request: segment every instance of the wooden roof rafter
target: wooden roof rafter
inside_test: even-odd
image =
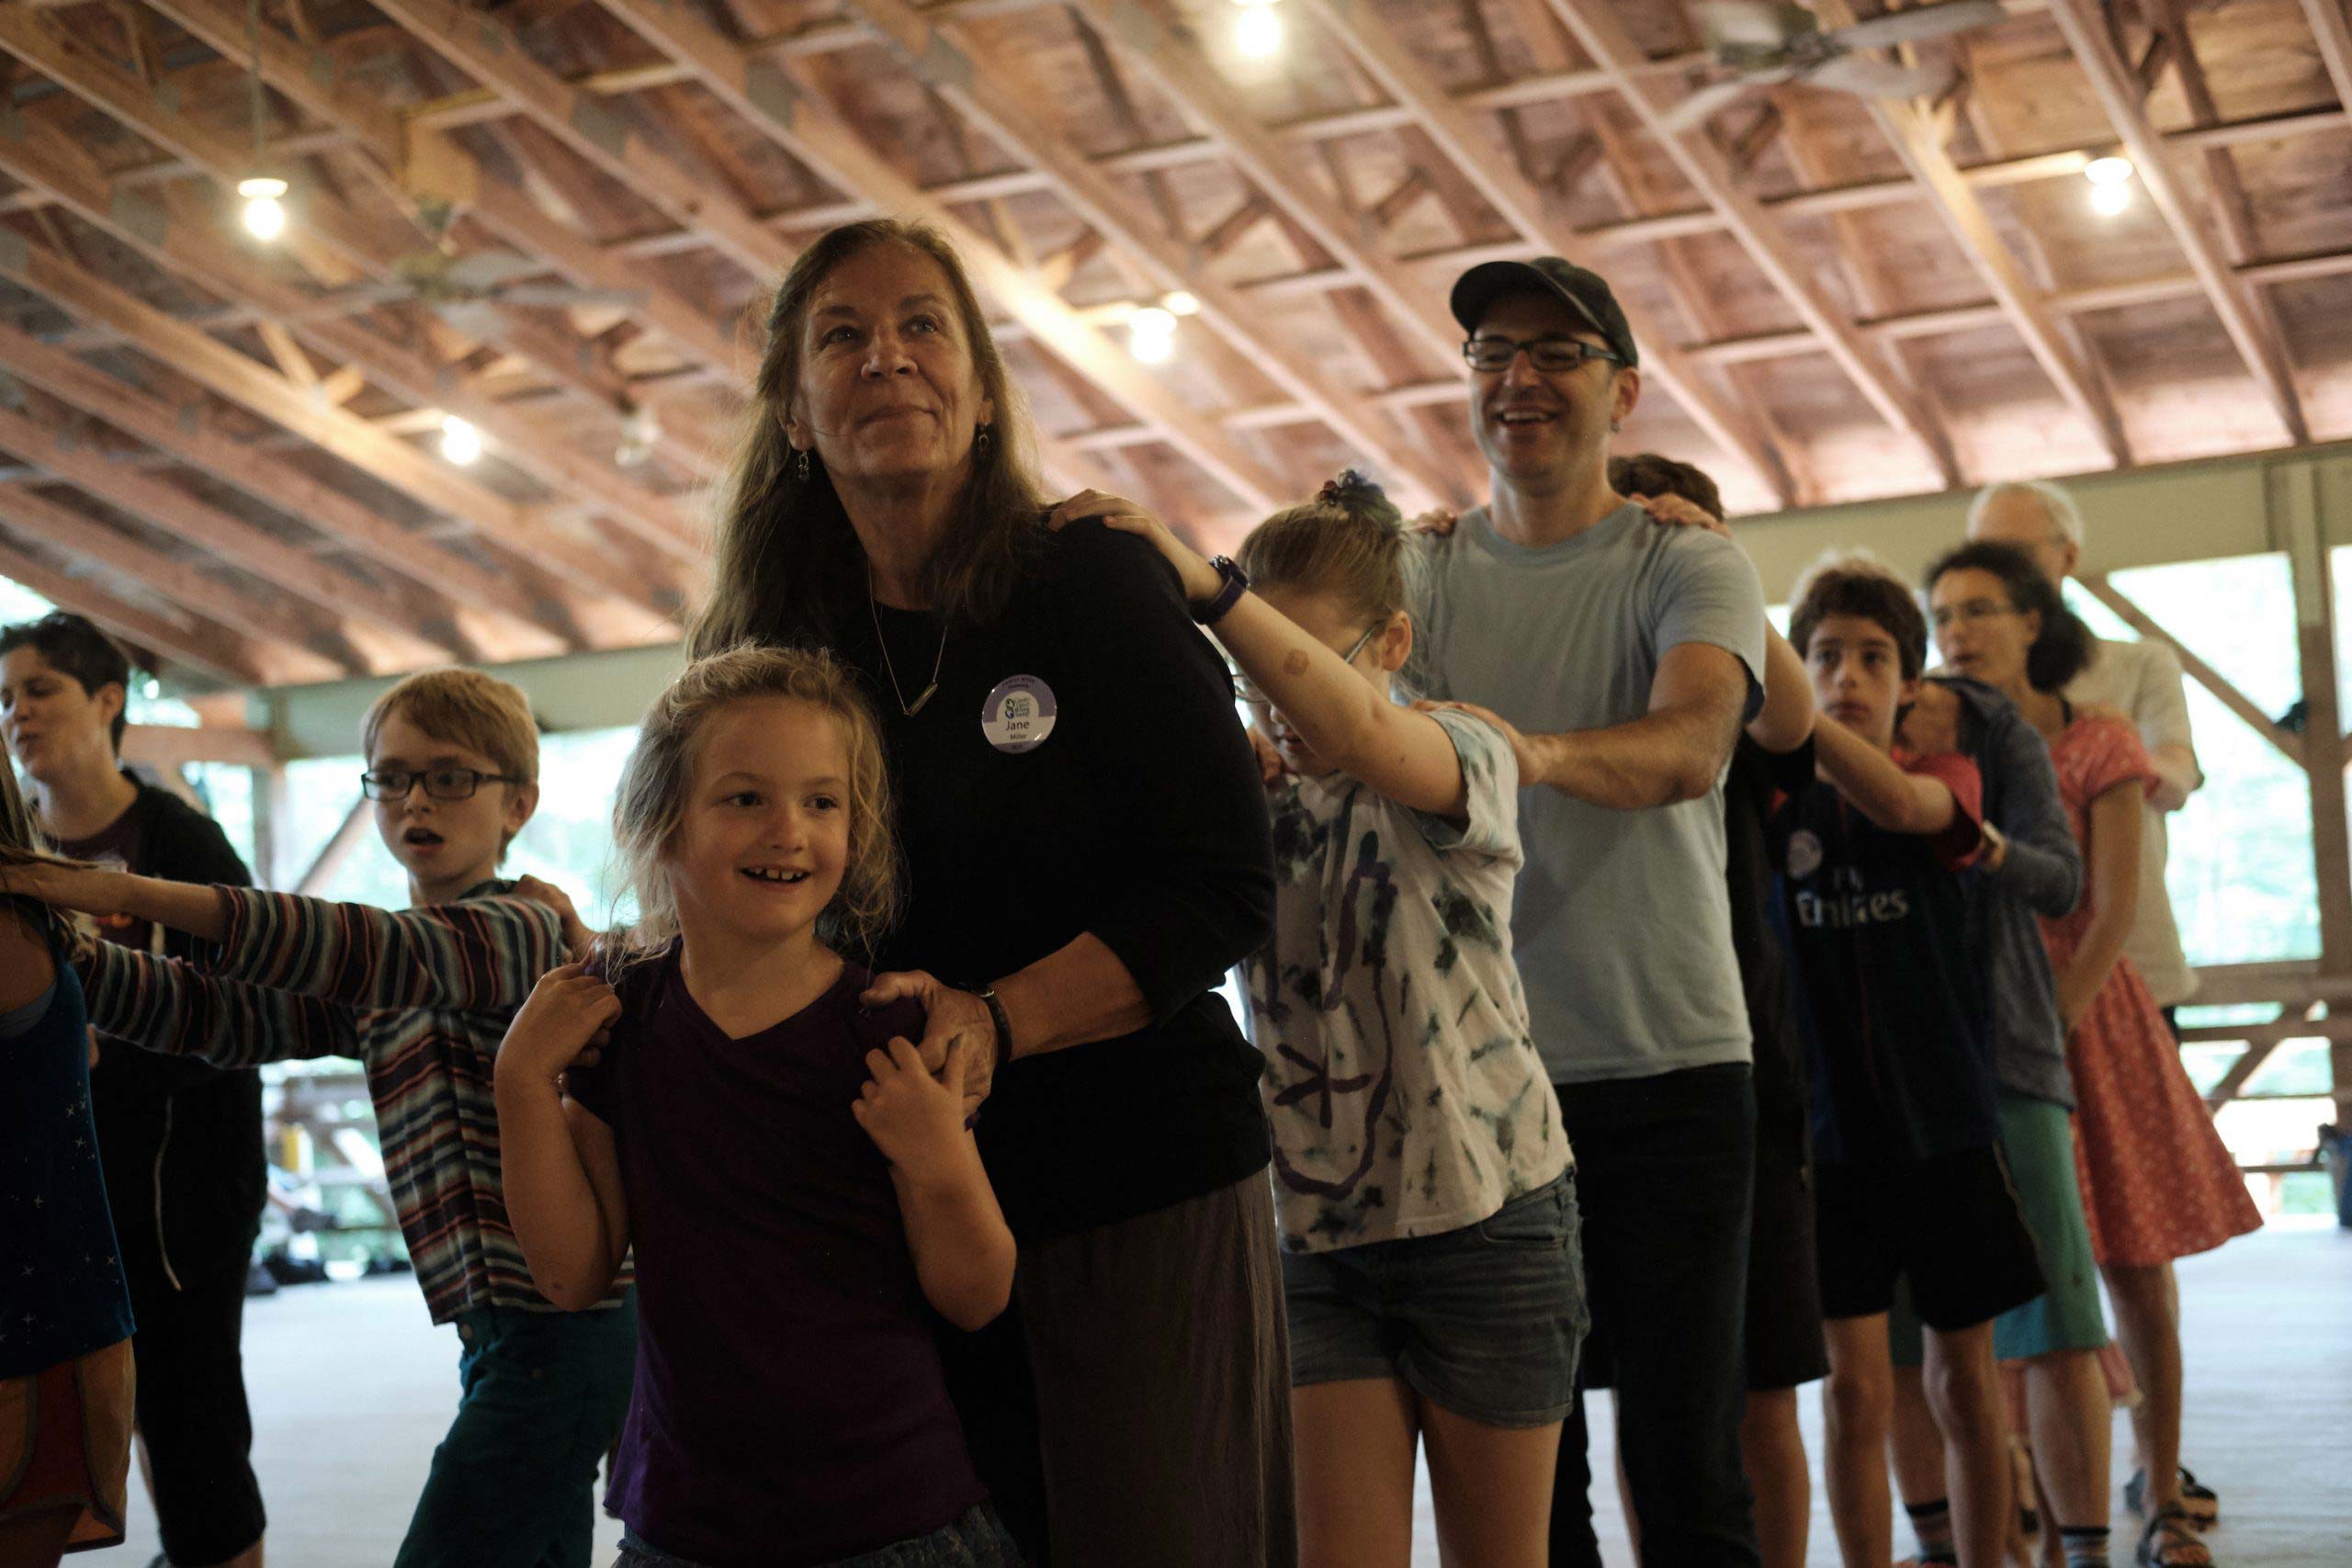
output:
[[[261,502],[309,524],[367,561],[415,582],[436,604],[424,626],[427,633],[472,656],[528,657],[561,652],[569,639],[513,615],[518,584],[451,551],[422,548],[422,541],[340,491],[252,443],[231,440],[181,407],[170,406],[64,351],[0,325],[0,370],[144,442],[162,457],[176,460],[244,491]],[[161,329],[145,339],[152,353],[172,354],[176,346],[173,333]],[[125,310],[126,324],[139,325],[138,313]]]
[[[0,276],[46,297],[73,316],[113,329],[218,395],[297,434],[436,512],[458,517],[531,565],[524,581],[536,581],[539,567],[586,593],[605,593],[661,614],[642,581],[594,552],[573,552],[528,527],[522,507],[328,401],[297,389],[278,372],[27,243],[14,231],[0,229]],[[299,333],[383,370],[401,355],[363,329],[300,319],[300,300],[198,223],[175,222],[167,209],[140,196],[118,194],[84,152],[50,128],[18,117],[10,135],[0,136],[0,173],[43,189],[61,204],[152,263],[293,323]],[[621,645],[642,640],[645,623],[627,615],[616,618],[593,600],[573,597],[563,604],[567,619],[585,629],[591,645]],[[421,542],[410,570],[434,570],[434,547]],[[427,386],[439,371],[420,365],[408,375]],[[505,595],[509,612],[528,608],[528,595]]]
[[[2052,310],[2050,299],[2023,276],[1975,191],[1950,155],[1939,120],[1928,105],[1894,103],[1874,98],[1864,100],[1865,109],[1918,184],[1927,202],[1991,292],[1994,300],[2064,400],[2084,422],[2110,462],[2120,467],[2132,458],[2128,436],[2107,386],[2083,360]],[[1816,0],[1816,10],[1826,27],[1843,27],[1858,19],[1846,0]]]
[[[1685,176],[1720,214],[1733,235],[1860,393],[1890,425],[1917,441],[1946,487],[1963,482],[1947,432],[1922,411],[1916,389],[1898,378],[1875,347],[1863,342],[1840,307],[1822,292],[1809,267],[1770,213],[1737,179],[1722,150],[1697,130],[1676,135],[1664,122],[1664,110],[1633,70],[1646,59],[1606,0],[1550,0],[1551,9],[1578,44],[1618,85],[1621,95]]]
[[[260,686],[298,683],[307,678],[305,662],[288,659],[281,647],[251,637],[228,626],[187,615],[177,623],[20,549],[0,543],[0,573],[57,604],[85,615],[118,636],[232,685]]]
[[[1400,447],[1392,420],[1353,389],[1338,384],[1321,363],[1283,347],[1281,327],[1258,303],[1207,275],[1188,240],[1169,233],[1139,202],[1078,156],[1029,107],[1007,62],[973,34],[953,23],[932,24],[905,0],[847,0],[852,9],[870,21],[948,103],[1004,146],[1055,175],[1065,197],[1088,222],[1109,234],[1144,266],[1161,293],[1188,290],[1200,304],[1200,319],[1277,386],[1357,449],[1368,465],[1404,481],[1399,497],[1414,510],[1439,501],[1467,502],[1456,477]]]
[[[922,197],[916,187],[860,145],[846,123],[768,62],[746,61],[733,45],[683,12],[633,19],[673,29],[673,42],[694,50],[694,76],[725,104],[808,164],[805,134],[813,125],[838,161],[848,161],[886,195],[948,227],[981,280],[1049,345],[1124,403],[1147,413],[1171,441],[1252,505],[1281,490],[1280,482],[1208,422],[1136,371],[1102,334],[1039,288],[989,242]],[[642,167],[655,154],[622,118],[531,59],[493,18],[458,10],[444,0],[387,0],[378,7],[560,139],[594,156],[622,186],[652,201]],[[727,248],[742,253],[758,282],[768,285],[787,267],[797,248],[738,209],[725,209]],[[1040,431],[1037,443],[1043,461],[1066,482],[1091,483],[1097,469],[1085,458]],[[688,231],[702,231],[694,209],[725,206],[704,194],[665,195]],[[855,187],[840,171],[818,167],[822,177]]]
[[[145,139],[194,164],[226,194],[248,170],[252,152],[241,141],[202,126],[61,28],[23,11],[0,7],[0,47]],[[629,531],[684,561],[695,559],[692,526],[672,503],[653,496],[617,468],[582,456],[553,427],[444,388],[439,400],[456,404],[449,412],[469,418],[511,460],[539,481],[593,502]],[[288,240],[326,251],[356,274],[380,283],[397,277],[395,264],[427,243],[408,221],[358,211],[311,182],[302,194],[300,220]],[[544,326],[492,307],[470,314],[490,340],[525,355],[558,380],[609,406],[624,397],[616,379],[607,387],[593,375],[576,336],[567,343]]]
[[[522,253],[545,260],[554,274],[575,287],[637,292],[644,298],[630,314],[668,340],[681,354],[733,378],[741,371],[745,356],[735,332],[690,301],[662,276],[542,211],[526,189],[482,163],[451,139],[399,112],[333,54],[293,39],[266,23],[261,33],[260,67],[264,80],[316,120],[336,128],[368,162],[386,170],[406,200],[445,202],[460,214],[460,224],[476,224]],[[232,0],[145,0],[149,5],[229,59],[250,64],[242,9]],[[708,435],[684,434],[676,412],[652,400],[664,454],[692,474],[707,456]]]
[[[695,80],[763,136],[780,145],[837,188],[855,191],[892,210],[930,220],[949,235],[981,286],[1050,352],[1069,362],[1112,398],[1161,431],[1166,440],[1226,488],[1246,509],[1270,510],[1290,484],[1143,367],[989,240],[923,192],[887,160],[820,94],[744,51],[683,9],[628,0],[605,0],[605,8],[666,55],[690,67]],[[577,97],[542,68],[509,50],[493,55],[469,48],[463,62],[469,71],[512,92],[537,117]],[[429,28],[447,8],[446,0],[388,0],[381,7],[410,24]],[[1082,468],[1069,449],[1040,441],[1049,467]],[[794,247],[772,234],[775,273],[787,263]]]
[[[191,563],[135,541],[56,500],[19,484],[0,488],[0,525],[97,567],[119,572],[181,608],[281,645],[271,656],[296,681],[327,681],[390,669],[391,663],[351,665],[315,648],[316,628],[281,606],[215,579]]]
[[[2308,443],[2310,433],[2282,344],[2256,308],[2247,285],[2228,265],[2207,229],[2202,213],[2190,203],[2168,161],[2165,144],[2154,130],[2102,15],[2088,0],[2051,0],[2050,11],[2133,163],[2138,177],[2176,238],[2226,333],[2291,443]]]
[[[1501,164],[1464,110],[1438,83],[1422,62],[1385,23],[1351,0],[1301,0],[1393,98],[1408,107],[1413,118],[1443,150],[1447,158],[1518,231],[1525,243],[1574,260],[1587,252],[1539,191],[1523,175]],[[1749,469],[1768,491],[1792,504],[1796,491],[1787,464],[1764,440],[1752,420],[1729,404],[1679,352],[1670,336],[1635,303],[1622,300],[1641,349],[1645,375],[1659,382],[1689,417],[1731,457]]]
[[[202,547],[283,590],[334,619],[345,641],[360,652],[369,671],[404,669],[460,657],[458,651],[418,635],[398,601],[379,587],[286,548],[276,536],[207,502],[164,476],[127,468],[26,413],[0,408],[0,446],[94,497]]]

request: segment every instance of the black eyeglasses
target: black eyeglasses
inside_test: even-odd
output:
[[[1498,335],[1481,335],[1467,339],[1462,347],[1464,359],[1474,369],[1489,373],[1506,370],[1523,349],[1538,371],[1550,375],[1573,372],[1593,359],[1621,365],[1625,363],[1623,356],[1581,340],[1555,336],[1522,341]]]
[[[473,797],[483,781],[520,784],[527,781],[518,776],[492,773],[467,768],[441,768],[419,772],[387,769],[368,770],[360,775],[364,795],[373,801],[394,801],[405,799],[415,784],[421,781],[429,798],[455,802]]]

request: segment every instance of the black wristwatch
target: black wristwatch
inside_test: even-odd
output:
[[[1202,626],[1213,625],[1227,614],[1250,585],[1250,577],[1230,556],[1218,555],[1208,562],[1222,579],[1222,586],[1210,600],[1192,607],[1192,617]]]
[[[988,1008],[996,1037],[994,1050],[994,1069],[1001,1070],[1010,1059],[1012,1039],[1009,1018],[992,984],[976,993]]]

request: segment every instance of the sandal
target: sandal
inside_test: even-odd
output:
[[[2218,1497],[2212,1489],[2199,1483],[2193,1473],[2184,1466],[2179,1471],[2181,1481],[2181,1506],[2192,1527],[2200,1529],[2212,1528],[2218,1521]],[[2127,1506],[2135,1516],[2146,1517],[2146,1479],[2144,1471],[2135,1471],[2123,1491]]]
[[[2208,1548],[2191,1528],[2188,1513],[2177,1505],[2166,1505],[2149,1519],[2138,1541],[2134,1561],[2143,1568],[2211,1568],[2213,1560]]]

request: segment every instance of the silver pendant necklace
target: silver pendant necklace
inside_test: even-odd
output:
[[[896,676],[895,668],[879,619],[869,565],[868,575],[869,611],[892,690],[903,716],[911,717],[919,714],[938,689],[947,632],[944,625],[930,683],[909,705]]]

